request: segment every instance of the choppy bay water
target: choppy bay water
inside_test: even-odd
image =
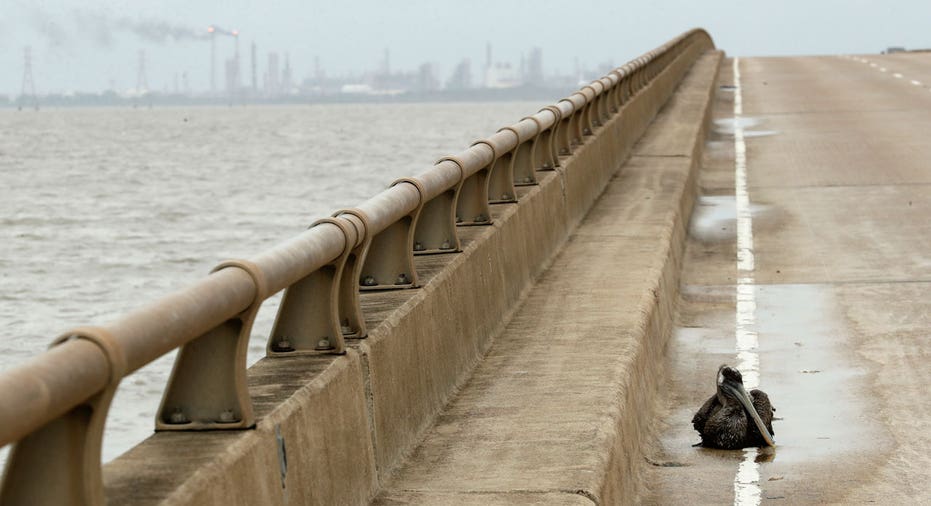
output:
[[[107,323],[134,308],[204,277],[221,259],[247,258],[305,229],[310,222],[343,207],[353,206],[385,188],[394,178],[421,173],[442,155],[454,153],[545,105],[531,102],[477,104],[386,104],[211,108],[69,109],[20,112],[0,110],[0,373],[41,352],[56,335],[78,325]],[[103,460],[111,460],[149,435],[173,359],[171,353],[123,380],[108,416]],[[280,295],[266,302],[259,314],[250,346],[249,364],[261,358]]]

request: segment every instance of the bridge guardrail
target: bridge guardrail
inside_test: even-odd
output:
[[[100,459],[104,422],[113,396],[122,378],[176,348],[181,348],[157,413],[156,430],[247,429],[256,425],[246,384],[246,349],[256,313],[264,300],[281,290],[285,291],[267,346],[267,357],[345,353],[347,339],[360,339],[368,335],[358,298],[360,291],[416,288],[420,285],[413,256],[461,252],[457,227],[492,225],[490,206],[517,202],[516,186],[537,184],[536,171],[559,169],[561,156],[568,156],[665,68],[682,55],[710,48],[710,37],[702,30],[692,30],[624,65],[561,100],[475,143],[460,153],[441,158],[432,168],[417,176],[396,180],[390,187],[354,208],[340,210],[298,235],[247,260],[223,261],[206,277],[104,326],[72,328],[55,340],[48,351],[0,375],[0,446],[14,443],[0,485],[0,504],[104,504]]]

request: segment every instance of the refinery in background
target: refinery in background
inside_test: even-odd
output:
[[[553,99],[571,92],[612,70],[612,64],[607,62],[592,69],[583,69],[577,62],[572,74],[545,73],[542,49],[534,47],[522,55],[519,62],[494,61],[491,43],[486,45],[484,60],[476,66],[468,57],[445,68],[435,63],[426,62],[413,69],[392,69],[389,49],[381,53],[377,70],[339,75],[328,75],[318,56],[304,66],[300,78],[287,52],[260,52],[255,42],[250,43],[246,55],[241,52],[239,31],[212,25],[196,37],[209,43],[209,89],[192,89],[188,72],[178,72],[159,86],[152,87],[146,71],[148,55],[143,49],[137,53],[135,87],[119,88],[112,79],[109,88],[98,92],[36,92],[43,84],[50,90],[55,83],[36,83],[32,71],[33,50],[24,47],[22,89],[18,95],[0,95],[0,105],[22,109],[37,109],[41,107],[113,105],[141,106],[210,104],[225,105],[272,103],[387,102]]]

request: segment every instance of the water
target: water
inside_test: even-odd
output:
[[[399,177],[414,175],[428,169],[440,156],[461,151],[471,142],[538,110],[544,104],[525,102],[479,104],[387,104],[212,108],[106,109],[70,109],[21,112],[0,110],[0,373],[42,351],[53,338],[73,326],[106,323],[136,307],[204,276],[224,258],[247,258],[300,231],[316,219],[369,198]],[[123,380],[108,416],[103,460],[110,460],[151,434],[155,414],[172,362],[172,353]],[[250,346],[249,364],[262,357],[279,298],[267,300],[259,314]]]

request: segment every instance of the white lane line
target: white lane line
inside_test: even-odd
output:
[[[759,383],[758,335],[755,330],[755,302],[753,236],[749,194],[747,187],[747,166],[745,138],[742,123],[742,92],[738,57],[733,61],[734,87],[734,136],[735,158],[735,194],[737,225],[737,251],[736,326],[735,326],[738,367],[742,374],[745,387],[749,390],[757,387]],[[734,506],[760,505],[761,499],[759,465],[755,461],[757,448],[747,448],[734,480]]]
[[[875,63],[870,62],[870,67],[877,68],[881,72],[887,72],[887,69],[884,67],[880,67]],[[917,80],[910,80],[910,84],[917,86],[923,86],[923,83]],[[898,79],[902,79],[906,76],[900,73],[893,73],[892,76]]]
[[[862,59],[855,57],[852,58],[855,60],[860,61],[864,63],[868,63],[870,67],[878,70],[881,72],[887,72],[887,68],[881,67],[876,63],[870,61],[866,59]],[[921,87],[925,87],[931,92],[931,86],[925,86],[922,82],[918,80],[910,79],[909,81],[912,85]],[[899,79],[904,79],[905,77],[902,73],[893,73],[892,76]]]

